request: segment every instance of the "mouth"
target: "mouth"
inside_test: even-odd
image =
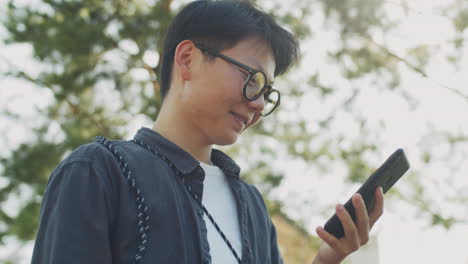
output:
[[[240,115],[240,114],[233,112],[230,113],[237,119],[245,126],[250,122],[250,119],[248,117]]]

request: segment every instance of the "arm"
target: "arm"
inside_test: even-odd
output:
[[[338,205],[336,208],[336,214],[343,224],[345,235],[342,239],[338,239],[319,226],[316,230],[317,234],[324,242],[320,248],[318,253],[312,264],[338,264],[350,254],[359,249],[363,245],[367,243],[369,239],[369,233],[372,227],[382,214],[384,201],[382,189],[380,187],[375,191],[376,202],[373,211],[368,215],[363,199],[359,194],[355,194],[352,199],[353,205],[356,210],[357,223],[355,224],[343,205]]]
[[[78,159],[61,166],[52,174],[43,199],[40,217],[40,223],[31,264],[38,264],[72,263],[102,264],[111,263],[111,222],[112,217],[111,186],[102,173],[97,173],[90,160]]]

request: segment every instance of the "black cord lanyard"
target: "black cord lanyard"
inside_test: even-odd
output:
[[[206,208],[201,202],[201,200],[198,200],[195,194],[188,188],[186,188],[198,205],[203,211],[207,216],[214,226],[231,251],[238,262],[239,264],[243,263],[242,262],[239,256],[230,242],[224,233],[211,215]],[[151,147],[144,142],[140,140],[136,140],[134,139],[130,141],[148,150],[155,155],[159,157],[163,160],[174,170],[175,174],[179,177],[181,177],[182,173],[178,170],[172,162],[163,155],[158,152],[154,151]]]
[[[97,136],[95,141],[101,144],[109,150],[114,156],[117,160],[124,176],[126,178],[134,193],[136,198],[137,213],[138,221],[137,228],[140,238],[139,244],[137,247],[137,251],[133,260],[132,259],[132,264],[140,264],[145,253],[148,240],[149,226],[149,216],[147,213],[148,209],[144,198],[136,181],[123,156],[115,147],[115,145],[105,138],[100,136]]]

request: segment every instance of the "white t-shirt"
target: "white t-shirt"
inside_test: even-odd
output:
[[[222,231],[226,236],[240,258],[242,258],[242,247],[238,216],[235,200],[232,192],[229,186],[227,178],[219,167],[206,164],[201,162],[200,165],[205,170],[205,175],[202,202],[214,219]],[[234,264],[238,263],[233,254],[205,213],[204,218],[207,228],[207,236],[210,247],[210,253],[213,264]]]

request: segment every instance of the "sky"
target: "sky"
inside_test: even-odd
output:
[[[458,70],[446,65],[445,56],[451,52],[445,43],[454,34],[450,21],[441,16],[439,6],[447,1],[411,0],[409,6],[411,10],[397,29],[384,39],[376,35],[376,41],[386,41],[395,53],[403,54],[407,48],[419,44],[429,44],[437,47],[435,59],[426,70],[432,78],[424,78],[409,70],[402,70],[402,86],[412,96],[418,99],[418,107],[413,109],[399,96],[387,91],[379,91],[367,85],[362,87],[365,95],[357,98],[360,106],[355,110],[365,113],[371,126],[377,127],[383,119],[387,125],[377,139],[385,143],[379,145],[379,155],[369,158],[376,167],[398,147],[403,147],[407,153],[413,170],[426,179],[426,193],[434,202],[435,206],[450,214],[468,215],[466,208],[444,203],[443,196],[452,190],[446,183],[449,179],[468,192],[468,179],[461,173],[468,170],[468,148],[466,144],[455,152],[448,145],[434,137],[423,138],[428,129],[434,128],[441,133],[446,132],[468,131],[468,102],[450,91],[447,86],[468,94],[468,55],[464,57]],[[391,197],[386,200],[385,214],[372,231],[373,237],[370,243],[375,243],[379,258],[379,264],[412,263],[438,264],[442,263],[468,264],[468,251],[466,245],[468,238],[468,224],[459,224],[449,230],[436,226],[431,226],[426,216],[419,214],[411,204]],[[347,171],[339,166],[323,177],[316,177],[320,172],[308,165],[295,161],[287,161],[282,166],[286,176],[276,195],[287,200],[291,215],[305,221],[312,234],[316,226],[323,224],[328,217],[321,210],[330,205],[330,201],[343,202],[359,187],[341,184]],[[27,124],[35,124],[35,110],[46,107],[53,97],[47,90],[39,91],[29,84],[9,79],[0,79],[0,105],[18,110],[26,121],[22,124],[0,117],[0,130],[4,136],[0,140],[0,144],[7,149],[28,139]],[[333,66],[327,63],[323,55],[336,39],[332,32],[314,32],[321,38],[313,38],[304,43],[302,49],[307,51],[303,57],[305,71],[319,70],[324,79],[331,79],[338,74]],[[36,73],[40,67],[31,61],[31,48],[25,44],[12,47],[0,46],[0,71],[7,69],[4,57],[17,66]],[[317,99],[305,97],[296,114],[311,117],[311,123],[319,119],[318,113],[334,111],[337,101],[313,104]],[[346,112],[337,112],[336,128],[332,131],[338,135],[346,132],[350,138],[361,136],[353,128],[353,121]],[[403,16],[399,1],[386,1],[386,7],[396,19]],[[428,165],[420,162],[421,151],[426,149],[435,153],[438,161]],[[0,250],[0,258],[15,253],[15,240],[9,240],[9,247]],[[22,247],[23,263],[28,263],[32,249],[32,243]],[[131,126],[131,134],[142,125],[149,126],[148,120],[136,119]],[[394,186],[403,192],[408,188],[407,179],[403,178]],[[346,82],[337,80],[337,85],[346,86]],[[454,172],[448,168],[455,166],[460,169]],[[0,28],[0,38],[5,34]],[[297,210],[298,206],[309,210]],[[322,18],[315,16],[316,22]],[[9,207],[13,208],[13,200]]]

